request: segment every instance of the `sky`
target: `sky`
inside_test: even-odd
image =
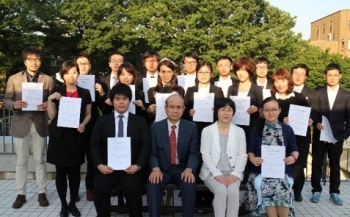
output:
[[[289,13],[292,17],[296,16],[296,24],[292,31],[298,33],[302,33],[302,38],[306,40],[310,38],[310,31],[311,33],[310,27],[312,22],[331,14],[340,10],[350,9],[350,0],[267,0],[270,4],[284,11]]]

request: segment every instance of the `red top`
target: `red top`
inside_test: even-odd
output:
[[[66,96],[69,97],[75,98],[79,98],[78,94],[78,90],[77,90],[73,92],[70,92],[66,91]]]

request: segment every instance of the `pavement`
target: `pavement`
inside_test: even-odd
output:
[[[48,180],[47,196],[50,203],[49,207],[39,207],[37,200],[37,186],[35,180],[29,180],[27,186],[27,196],[26,194],[27,201],[21,209],[13,209],[11,206],[15,199],[17,194],[14,188],[14,180],[0,180],[0,217],[16,217],[20,216],[27,217],[58,217],[61,207],[61,205],[57,194],[54,180]],[[340,188],[340,196],[344,202],[343,206],[336,206],[329,200],[328,185],[328,181],[326,184],[319,203],[313,203],[308,199],[312,196],[311,189],[311,183],[307,181],[302,192],[303,202],[295,202],[296,213],[295,211],[296,217],[331,217],[350,216],[350,181],[342,181]],[[80,193],[81,200],[77,204],[78,209],[80,210],[83,217],[97,217],[93,202],[86,200],[85,193],[85,186],[82,180],[80,188]],[[127,214],[119,214],[113,213],[111,217],[127,217]],[[204,215],[196,214],[195,217],[203,216],[208,217],[214,217],[213,213]],[[180,205],[181,203],[180,198],[175,198],[175,205]],[[117,204],[117,199],[112,196],[112,204]],[[148,213],[144,213],[144,217],[149,217]],[[183,216],[180,214],[176,214],[173,217]],[[164,215],[164,217],[169,217],[172,215]],[[142,199],[146,204],[146,198]],[[247,215],[244,217],[248,217],[251,215]]]

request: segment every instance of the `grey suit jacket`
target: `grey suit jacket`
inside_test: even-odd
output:
[[[27,81],[27,79],[25,71],[21,71],[9,77],[7,83],[4,101],[4,105],[7,110],[13,111],[13,115],[10,128],[10,135],[20,138],[24,137],[29,133],[31,125],[34,122],[37,131],[40,136],[44,137],[48,135],[47,127],[48,125],[48,119],[45,111],[23,111],[19,109],[14,110],[14,105],[15,101],[22,100],[22,83]],[[52,89],[54,85],[54,80],[49,76],[43,73],[39,72],[38,83],[43,83],[43,102],[47,101],[49,94]]]

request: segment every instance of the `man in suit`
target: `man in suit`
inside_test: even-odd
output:
[[[123,54],[119,52],[115,52],[111,53],[108,59],[109,63],[109,67],[111,68],[111,73],[108,75],[101,78],[101,81],[107,84],[108,90],[107,94],[107,98],[105,102],[107,105],[111,106],[112,104],[109,100],[109,93],[111,89],[114,85],[118,83],[118,78],[117,74],[119,67],[125,60],[125,58]],[[105,116],[105,114],[109,114],[110,109],[109,109],[104,110],[103,108],[102,112]]]
[[[132,98],[132,93],[129,86],[118,82],[110,91],[110,99],[113,104],[114,111],[107,115],[100,117],[95,126],[91,136],[91,153],[94,165],[98,170],[95,176],[94,195],[94,202],[98,217],[110,217],[110,195],[112,190],[119,184],[126,199],[126,203],[131,217],[142,217],[142,194],[143,178],[142,171],[146,166],[149,159],[150,149],[150,134],[148,126],[144,118],[127,112]],[[130,137],[131,141],[131,165],[123,170],[113,170],[108,164],[108,160],[107,156],[108,152],[107,143],[108,138],[118,137]]]
[[[144,90],[143,85],[143,78],[154,78],[157,82],[158,77],[158,73],[157,68],[161,58],[160,59],[160,55],[155,51],[151,50],[145,52],[142,57],[143,66],[144,66],[146,72],[141,74],[138,78],[137,84],[139,89],[144,91],[146,96],[148,90]]]
[[[258,86],[262,87],[263,90],[267,90],[271,89],[272,85],[271,80],[267,77],[269,69],[269,64],[270,66],[269,60],[265,57],[259,57],[255,60],[256,72],[256,79],[254,79],[254,84],[255,82]]]
[[[49,76],[39,71],[42,55],[40,49],[33,46],[25,48],[22,52],[22,56],[26,69],[9,77],[6,88],[4,103],[5,108],[13,112],[13,116],[11,122],[10,133],[14,138],[17,160],[15,182],[18,193],[17,197],[12,206],[14,208],[20,208],[26,201],[26,186],[28,171],[29,149],[31,143],[35,166],[35,175],[39,190],[38,201],[40,206],[44,207],[49,205],[46,195],[47,176],[46,171],[45,154],[48,120],[46,115],[47,101],[48,96],[54,85],[53,79]],[[37,111],[25,111],[21,109],[28,107],[28,102],[22,100],[22,83],[26,83],[28,82],[43,83],[43,103],[37,105]]]
[[[306,98],[311,108],[311,115],[310,115],[315,127],[318,122],[318,114],[317,112],[319,108],[319,98],[316,91],[306,86],[305,83],[309,75],[309,67],[305,64],[301,63],[297,64],[291,68],[292,78],[294,85],[294,91],[303,94]],[[305,179],[304,168],[306,167],[308,154],[303,153],[309,153],[309,149],[311,141],[311,132],[308,128],[307,135],[307,143],[303,144],[298,144],[298,149],[300,154],[297,162],[293,166],[294,177],[294,181],[293,190],[294,188],[295,201],[300,202],[302,201],[301,193],[304,185]]]
[[[319,116],[321,116],[316,126],[317,130],[315,130],[314,135],[315,141],[312,147],[312,154],[313,158],[312,163],[312,169],[311,182],[313,195],[311,198],[311,202],[318,203],[320,199],[322,189],[320,181],[321,180],[323,161],[326,152],[328,154],[330,173],[330,182],[329,186],[330,200],[336,205],[342,205],[343,203],[339,196],[340,176],[340,159],[343,149],[343,141],[348,138],[350,134],[350,93],[339,86],[339,83],[342,76],[342,72],[341,68],[338,64],[332,63],[327,65],[324,71],[324,75],[327,83],[326,87],[319,89],[317,93],[320,100]],[[327,118],[330,124],[331,131],[336,142],[330,142],[320,141],[320,131],[325,129],[321,121],[323,117]]]
[[[153,217],[160,217],[160,210],[162,192],[167,184],[173,183],[180,187],[182,194],[182,211],[184,217],[188,217],[193,216],[196,196],[196,190],[195,175],[200,159],[199,144],[196,125],[192,122],[181,119],[181,117],[185,108],[184,104],[184,100],[179,94],[174,94],[167,99],[165,103],[165,109],[168,118],[152,124],[151,129],[152,145],[151,156],[149,162],[149,167],[151,171],[147,187],[147,195],[149,211],[149,215]]]

